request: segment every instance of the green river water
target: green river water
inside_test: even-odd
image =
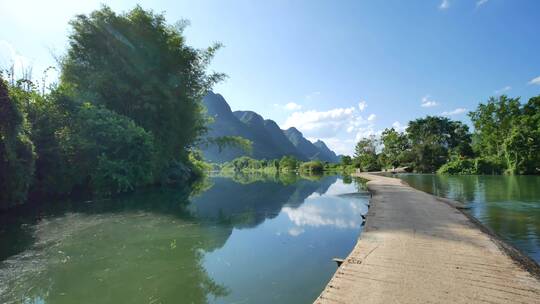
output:
[[[0,215],[0,303],[249,303],[312,303],[337,269],[332,257],[345,257],[353,247],[361,231],[361,215],[367,212],[368,194],[360,182],[337,176],[325,176],[321,178],[246,176],[212,177],[197,193],[167,189],[147,190],[109,200],[78,203],[52,202],[21,208]]]
[[[451,176],[427,174],[399,174],[398,176],[414,188],[443,197],[453,199],[467,204],[470,213],[497,234],[540,264],[540,176]]]

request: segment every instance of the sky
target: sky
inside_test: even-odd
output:
[[[170,24],[182,19],[191,21],[185,32],[189,45],[202,49],[217,41],[225,45],[217,54],[209,70],[227,73],[228,78],[214,87],[214,91],[223,95],[234,110],[251,110],[277,122],[283,128],[296,127],[310,140],[321,139],[339,154],[351,154],[357,140],[391,127],[403,130],[410,120],[428,115],[442,115],[469,123],[466,113],[490,97],[502,94],[521,97],[523,102],[540,93],[540,0],[435,0],[413,1],[388,0],[356,1],[236,1],[190,1],[176,0],[140,1],[0,0],[0,67],[14,62],[18,70],[23,66],[32,66],[34,77],[40,79],[45,68],[55,64],[55,58],[65,53],[70,30],[68,21],[77,14],[86,14],[106,4],[119,13],[140,4],[144,8],[164,13]],[[55,80],[53,71],[48,80]]]

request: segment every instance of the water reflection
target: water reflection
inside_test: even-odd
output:
[[[49,203],[0,215],[0,240],[2,260],[0,267],[0,302],[6,303],[229,303],[234,301],[295,303],[310,302],[316,297],[335,270],[330,258],[347,254],[354,245],[360,229],[360,214],[366,211],[366,195],[338,195],[357,191],[360,186],[355,182],[347,184],[336,176],[301,177],[295,176],[236,175],[231,177],[213,177],[194,194],[192,190],[156,189],[143,191],[111,200],[86,203]]]
[[[412,186],[419,189],[436,195],[453,199],[466,203],[471,207],[470,212],[483,223],[518,248],[540,263],[540,176],[456,176],[405,174],[399,176]]]

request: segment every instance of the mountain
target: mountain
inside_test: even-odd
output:
[[[203,99],[203,103],[207,110],[207,114],[213,121],[209,126],[207,137],[232,136],[240,136],[251,140],[253,136],[250,134],[249,130],[246,130],[245,125],[236,118],[233,114],[230,107],[223,97],[219,94],[214,94],[213,92],[209,92]],[[216,146],[202,146],[201,149],[205,158],[208,160],[215,162],[220,162],[233,159],[244,154],[244,152],[236,148],[227,148],[220,152]]]
[[[224,98],[219,94],[213,92],[209,92],[203,99],[203,103],[207,110],[207,114],[213,121],[209,126],[208,137],[231,136],[240,136],[251,141],[253,146],[251,157],[258,159],[275,159],[287,155],[291,155],[301,160],[318,159],[322,161],[335,162],[336,158],[335,153],[332,151],[321,141],[316,145],[304,138],[301,132],[294,128],[283,131],[279,127],[273,120],[265,119],[257,113],[252,111],[237,111],[233,112]],[[214,162],[220,162],[229,161],[237,157],[245,155],[245,152],[237,148],[225,148],[220,152],[216,146],[200,146],[205,159]]]
[[[319,149],[311,142],[305,138],[301,132],[294,127],[292,127],[284,131],[284,133],[292,144],[296,147],[296,149],[308,159],[312,160],[317,159],[325,161],[332,161],[324,157]]]
[[[273,147],[281,156],[286,155],[291,155],[302,160],[306,160],[305,156],[298,152],[294,145],[290,142],[278,125],[272,120],[265,120],[258,114],[252,111],[236,111],[232,113],[243,123],[245,123],[250,128],[252,132],[256,133],[259,138],[264,139],[269,144],[273,145]]]
[[[324,142],[320,140],[317,140],[313,145],[318,148],[321,154],[321,157],[330,160],[330,162],[339,163],[340,159],[336,154],[334,151],[330,150]]]

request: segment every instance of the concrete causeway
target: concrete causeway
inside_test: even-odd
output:
[[[354,249],[338,269],[315,303],[525,303],[540,303],[540,285],[538,265],[484,229],[450,203],[423,192],[416,190],[397,179],[370,174],[359,174],[361,178],[369,179],[368,188],[373,194],[365,228]]]

